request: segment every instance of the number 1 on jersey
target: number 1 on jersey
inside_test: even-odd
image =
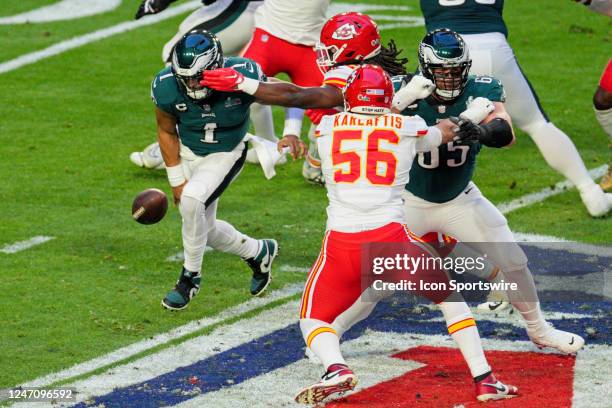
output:
[[[367,146],[365,172],[366,177],[369,182],[375,185],[392,185],[396,177],[397,159],[393,153],[379,150],[380,140],[385,140],[389,143],[394,144],[399,144],[399,137],[396,132],[389,130],[374,130],[366,136]],[[332,151],[332,164],[336,167],[344,163],[349,163],[348,172],[341,168],[336,169],[334,173],[334,181],[338,183],[354,183],[362,176],[361,162],[362,158],[356,151],[342,151],[342,142],[351,140],[358,141],[363,139],[363,130],[342,130],[333,132]],[[379,167],[378,163],[385,163],[385,169],[383,174],[379,174]]]
[[[199,140],[203,143],[219,143],[217,142],[219,141],[214,139],[214,131],[217,127],[217,123],[207,123],[204,127],[204,138]]]

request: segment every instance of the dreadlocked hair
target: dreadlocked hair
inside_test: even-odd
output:
[[[375,64],[381,66],[390,76],[403,75],[407,75],[405,65],[409,62],[409,58],[398,58],[399,54],[403,52],[403,49],[397,50],[394,40],[390,40],[386,46],[381,45],[380,53],[364,62]]]

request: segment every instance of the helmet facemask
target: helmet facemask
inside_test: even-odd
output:
[[[315,49],[317,60],[317,64],[320,70],[323,74],[336,64],[336,61],[339,55],[343,52],[347,45],[345,44],[340,48],[334,45],[328,46],[318,41],[315,45]]]
[[[203,71],[216,69],[222,67],[223,63],[223,57],[220,45],[216,37],[208,32],[202,31],[198,32],[191,32],[184,37],[177,45],[174,49],[172,55],[172,70],[180,86],[190,99],[198,100],[207,98],[212,92],[212,90],[201,85]]]

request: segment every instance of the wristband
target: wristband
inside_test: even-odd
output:
[[[300,137],[302,125],[302,120],[300,119],[287,119],[286,118],[283,132],[283,136],[288,135],[294,135],[298,137]]]
[[[259,86],[259,81],[251,78],[244,77],[243,81],[238,84],[237,85],[237,89],[241,91],[250,95],[254,95],[256,92]]]
[[[170,167],[166,167],[166,170],[169,183],[171,187],[176,187],[181,185],[185,183],[186,179],[184,175],[182,165],[179,163],[178,165]]]

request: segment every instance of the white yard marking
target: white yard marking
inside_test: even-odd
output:
[[[49,241],[55,239],[55,237],[45,236],[36,236],[28,240],[5,245],[4,247],[0,249],[0,252],[7,254],[11,254],[25,250],[32,247]]]
[[[294,266],[292,265],[284,264],[280,266],[279,270],[282,272],[293,272],[308,273],[310,270],[310,268]]]
[[[139,20],[125,22],[57,43],[42,50],[22,55],[14,59],[0,64],[0,74],[8,72],[50,57],[84,45],[141,27],[151,25],[191,10],[201,6],[203,4],[198,0],[194,0],[184,4],[170,8],[162,13],[150,16],[146,16]]]
[[[303,285],[295,284],[273,292],[267,296],[253,299],[225,310],[216,316],[205,318],[191,322],[164,333],[159,334],[150,339],[146,339],[85,362],[78,364],[67,369],[38,378],[23,384],[22,387],[43,387],[59,381],[63,381],[78,376],[83,375],[98,369],[128,358],[147,350],[210,326],[240,315],[278,300],[286,299],[302,291]],[[297,311],[293,320],[297,320]],[[193,354],[202,357],[197,352]]]
[[[513,211],[530,205],[539,202],[543,201],[548,198],[565,192],[569,189],[574,188],[574,185],[568,179],[555,184],[553,188],[547,187],[537,192],[528,194],[508,202],[500,203],[497,207],[503,214],[507,214]],[[604,175],[607,171],[608,165],[603,165],[589,171],[589,174],[595,179],[596,179]]]
[[[121,366],[110,369],[104,373],[74,382],[67,386],[74,387],[78,390],[77,402],[83,401],[94,396],[103,395],[112,391],[116,388],[126,387],[175,370],[180,367],[187,366],[213,355],[228,350],[252,339],[264,336],[298,321],[299,315],[299,301],[294,301],[265,312],[266,324],[262,324],[262,316],[258,315],[217,329],[211,333],[197,337]],[[40,407],[53,406],[52,404],[45,404]]]
[[[176,253],[167,257],[166,260],[168,262],[179,262],[184,260],[184,251],[180,251]],[[215,250],[211,247],[207,246],[205,248],[205,253],[206,253],[210,252]]]
[[[154,24],[195,9],[202,6],[201,0],[193,0],[188,2],[168,9],[161,13],[144,17],[139,20],[128,21],[103,29],[57,43],[42,50],[23,55],[0,64],[0,74],[8,72],[36,62],[88,44],[106,38],[142,27]],[[407,6],[389,6],[364,4],[334,3],[327,13],[331,16],[341,11],[389,10],[392,14],[378,16],[383,20],[393,20],[397,17],[396,12],[412,10]],[[378,26],[380,29],[404,27],[411,27],[424,24],[421,17],[402,16],[403,23]]]
[[[562,238],[552,236],[526,233],[513,232],[516,241],[519,242],[531,243],[533,246],[545,249],[551,249],[564,250],[570,252],[596,256],[601,256],[612,257],[612,247],[594,245],[570,241]]]
[[[122,0],[63,0],[56,3],[16,15],[4,17],[0,17],[0,25],[34,23],[38,23],[54,21],[67,20],[94,15],[111,11],[115,9],[120,5]]]
[[[247,405],[252,408],[265,407],[297,407],[293,397],[303,387],[319,380],[323,370],[319,364],[312,364],[306,359],[302,359],[284,367],[250,379],[232,387],[223,388],[217,391],[208,393],[176,405],[175,408],[197,408],[201,407],[232,408],[239,406],[239,402],[244,400],[244,395],[257,395]],[[368,330],[365,334],[358,339],[346,342],[341,346],[345,351],[351,367],[358,376],[359,383],[354,392],[358,392],[382,382],[396,378],[425,365],[420,362],[389,357],[398,351],[410,348],[404,340],[409,339],[411,335],[402,335],[398,341],[386,341],[389,333],[380,333]],[[381,344],[380,337],[385,337],[385,342]]]

